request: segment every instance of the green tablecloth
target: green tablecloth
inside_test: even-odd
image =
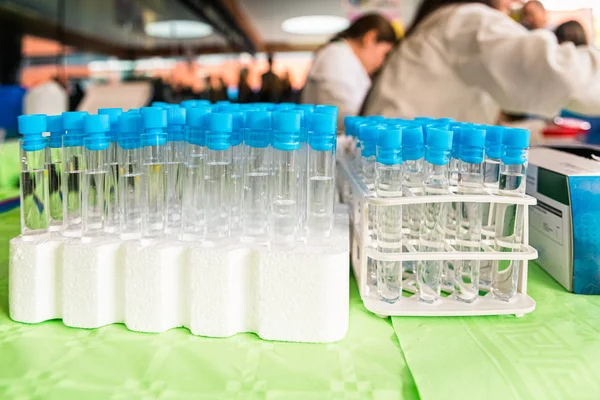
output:
[[[363,307],[354,282],[351,289],[350,329],[346,338],[340,343],[321,345],[267,342],[250,333],[224,339],[195,337],[184,329],[177,329],[158,335],[129,332],[123,325],[115,325],[93,330],[79,330],[66,327],[58,320],[31,326],[17,323],[8,318],[8,287],[7,276],[8,239],[16,235],[19,229],[19,209],[0,215],[0,399],[37,399],[44,400],[87,399],[286,399],[417,399],[418,394],[390,321],[373,316]]]
[[[392,322],[375,317],[363,307],[354,281],[351,288],[350,330],[344,340],[336,344],[318,345],[266,342],[251,334],[242,334],[226,339],[193,337],[187,330],[177,329],[159,335],[128,332],[122,324],[94,330],[69,329],[56,320],[33,326],[13,322],[8,318],[7,240],[18,233],[18,209],[0,216],[0,399],[236,399],[444,399],[599,399],[600,395],[600,298],[570,295],[535,265],[530,267],[529,292],[537,301],[537,311],[518,319],[513,316],[459,318],[394,318]]]
[[[19,145],[17,140],[9,140],[3,143],[0,143],[0,192],[3,190],[13,190],[18,188],[20,171],[19,150]],[[0,200],[2,197],[0,194]]]

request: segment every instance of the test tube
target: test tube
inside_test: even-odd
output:
[[[301,114],[295,111],[279,111],[274,114],[273,147],[273,180],[272,187],[273,191],[271,211],[271,234],[270,243],[275,246],[288,245],[295,243],[297,239],[298,219],[297,171],[299,159],[298,155],[300,147]]]
[[[121,114],[119,121],[119,132],[117,154],[120,169],[119,176],[120,233],[121,239],[134,239],[141,238],[142,232],[142,211],[143,207],[142,168],[141,127],[141,118],[140,114],[129,112]]]
[[[153,239],[161,237],[165,234],[166,228],[167,185],[166,162],[166,146],[167,136],[165,132],[167,125],[167,117],[166,110],[154,107],[145,107],[141,109],[142,125],[142,161],[144,204],[142,215],[142,239]]]
[[[47,129],[50,134],[50,138],[47,149],[47,162],[49,193],[49,216],[50,220],[49,231],[60,231],[63,226],[63,200],[62,183],[63,167],[62,140],[64,133],[61,116],[49,116],[47,119]]]
[[[200,241],[204,240],[204,210],[205,206],[204,187],[205,172],[204,170],[207,152],[206,141],[207,115],[211,112],[211,108],[203,106],[201,107],[187,109],[186,120],[187,130],[186,134],[185,163],[185,184],[183,185],[182,202],[182,224],[181,239],[187,241]]]
[[[122,113],[122,109],[118,108],[100,108],[97,115],[107,115],[109,119],[110,129],[108,134],[110,142],[109,148],[107,150],[107,165],[108,169],[106,181],[105,195],[106,197],[106,213],[104,225],[105,231],[109,233],[117,232],[120,226],[119,205],[119,168],[117,156],[117,143],[119,131],[119,118]]]
[[[65,112],[62,115],[63,129],[66,131],[63,137],[63,160],[64,166],[62,183],[63,185],[63,228],[62,232],[63,236],[72,237],[80,237],[82,232],[82,179],[84,162],[83,158],[84,140],[84,119],[87,114],[86,112]]]
[[[499,194],[505,196],[524,197],[526,185],[530,132],[524,129],[512,128],[506,128],[502,140],[499,188]],[[507,252],[519,251],[523,243],[524,227],[524,205],[498,204],[496,213],[495,226],[496,251]],[[517,294],[521,264],[528,261],[497,261],[492,271],[492,293],[495,298],[504,301],[509,301]]]
[[[232,156],[230,144],[230,140],[232,129],[232,115],[228,113],[210,113],[207,118],[208,128],[206,135],[207,152],[205,166],[205,197],[206,201],[205,214],[205,242],[216,243],[230,236],[230,194],[227,187],[230,185]]]
[[[47,140],[43,135],[47,128],[46,116],[41,114],[18,116],[18,123],[19,133],[24,136],[20,139],[21,169],[20,185],[21,219],[21,234],[26,238],[34,237],[48,232],[49,225],[48,198],[48,177],[46,173],[46,152]]]
[[[314,106],[308,105],[297,105],[296,110],[301,113],[301,131],[299,157],[299,163],[297,171],[298,175],[298,190],[299,224],[298,231],[301,238],[305,238],[307,233],[306,229],[307,211],[308,169],[309,171],[308,158],[308,140]]]
[[[106,205],[108,195],[107,190],[110,180],[109,167],[109,155],[108,150],[111,142],[109,138],[110,124],[108,115],[87,115],[84,120],[84,130],[85,134],[84,143],[84,172],[82,196],[82,216],[83,220],[82,227],[82,236],[86,238],[97,237],[103,234],[107,209]]]
[[[182,187],[184,176],[184,170],[185,150],[186,146],[185,137],[186,109],[178,106],[171,106],[166,108],[167,114],[167,140],[166,144],[167,168],[167,212],[166,216],[167,220],[166,224],[167,234],[179,236],[181,230],[182,206]]]
[[[322,243],[322,239],[331,237],[334,219],[335,167],[335,159],[337,122],[334,115],[313,113],[311,123],[311,127],[308,140],[308,187],[306,205],[307,203],[307,239],[309,243]],[[305,182],[301,182],[300,186],[306,185]]]
[[[268,211],[270,207],[270,182],[272,171],[272,150],[270,146],[271,126],[271,113],[267,111],[248,111],[246,117],[245,152],[246,150],[244,178],[243,228],[243,241],[249,243],[267,243],[269,239],[269,215]]]
[[[242,229],[242,212],[243,196],[244,156],[243,133],[245,122],[245,112],[239,111],[239,105],[236,109],[232,103],[223,109],[232,116],[232,130],[230,140],[232,158],[230,186],[230,229],[232,237],[241,235]]]
[[[483,195],[485,136],[486,132],[477,125],[461,129],[460,146],[460,159],[458,177],[458,194],[472,194]],[[468,202],[459,202],[456,239],[458,243],[458,251],[465,252],[480,252],[482,235],[482,203]],[[480,260],[465,260],[454,262],[454,297],[458,300],[470,304],[478,298],[479,290]]]

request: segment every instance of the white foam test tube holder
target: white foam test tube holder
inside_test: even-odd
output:
[[[164,236],[166,232],[167,192],[166,153],[166,143],[167,139],[166,132],[167,123],[166,110],[154,107],[145,107],[140,110],[142,119],[142,160],[144,204],[142,215],[142,239],[154,239]]]
[[[118,151],[119,119],[122,113],[122,108],[99,108],[97,114],[109,116],[110,129],[108,135],[110,144],[107,150],[107,169],[105,195],[106,207],[104,230],[108,233],[117,233],[120,227],[119,187],[119,174]]]
[[[185,139],[186,109],[178,106],[171,106],[166,108],[167,116],[167,133],[166,152],[167,162],[166,166],[167,182],[167,199],[166,228],[167,234],[177,237],[180,235],[182,218],[182,193],[184,170],[184,164],[186,144]]]
[[[182,188],[182,216],[181,239],[187,241],[204,241],[204,218],[205,198],[204,194],[205,164],[207,152],[206,143],[206,131],[208,114],[211,112],[211,107],[204,107],[189,108],[186,112],[186,122],[185,167],[185,182]]]
[[[205,165],[205,197],[206,201],[205,214],[205,242],[218,242],[230,236],[230,195],[232,154],[231,149],[231,135],[233,124],[233,119],[231,113],[210,113],[207,118],[208,124],[206,135],[207,155]]]
[[[499,180],[502,137],[505,128],[500,126],[488,126],[485,128],[486,132],[484,170],[484,186],[486,189],[497,190],[499,186]],[[480,286],[483,285],[487,286],[491,285],[493,261],[481,261],[480,270]],[[491,203],[484,203],[482,207],[483,227],[493,227],[495,219],[495,204]]]
[[[47,128],[50,135],[47,148],[46,161],[46,168],[48,172],[49,202],[49,231],[61,231],[63,223],[63,205],[62,182],[63,165],[62,144],[62,137],[64,133],[62,126],[62,117],[59,115],[47,117]]]
[[[267,243],[269,239],[269,213],[271,197],[271,190],[270,183],[272,172],[272,150],[270,143],[272,124],[272,117],[269,111],[248,111],[246,115],[245,144],[245,161],[243,201],[243,224],[242,235],[244,241],[250,243]]]
[[[243,192],[243,181],[244,153],[243,134],[245,122],[245,113],[238,110],[229,111],[230,107],[224,109],[232,115],[232,129],[230,141],[232,159],[231,172],[231,179],[230,183],[231,187],[230,210],[230,231],[232,236],[240,236],[242,229],[242,214]]]
[[[308,141],[308,183],[306,203],[307,209],[306,217],[307,239],[309,243],[322,243],[322,239],[331,237],[334,216],[335,166],[335,157],[337,130],[337,121],[334,115],[329,114],[313,113],[311,120],[311,126]],[[300,182],[300,186],[306,186],[306,182]]]
[[[499,194],[505,196],[525,197],[525,193],[528,162],[528,152],[530,141],[530,134],[528,130],[513,128],[506,128],[502,140],[500,175],[499,186]],[[519,251],[523,241],[524,227],[524,207],[519,205],[501,204],[497,206],[495,222],[496,226],[495,238],[496,250],[506,252]],[[517,294],[521,264],[527,261],[513,261],[507,262],[499,261],[494,264],[492,279],[492,295],[499,300],[508,301]]]
[[[397,198],[402,197],[403,172],[402,163],[402,127],[383,127],[378,130],[376,146],[377,161],[376,172],[375,188],[378,198]],[[398,254],[402,252],[402,205],[378,205],[376,211],[376,226],[377,250],[382,253],[389,253]],[[394,303],[401,297],[402,287],[402,262],[377,260],[376,264],[377,288],[380,299],[388,303]]]
[[[449,164],[453,138],[453,132],[446,130],[431,129],[426,139],[425,166],[424,196],[442,196],[450,194],[449,185]],[[445,252],[447,214],[450,203],[426,203],[423,207],[423,216],[420,231],[419,252]],[[419,301],[430,304],[434,303],[440,298],[444,265],[444,261],[438,260],[429,260],[417,262],[417,285]]]
[[[82,198],[82,237],[87,238],[101,236],[104,232],[107,207],[107,189],[109,162],[108,150],[110,145],[109,133],[110,129],[109,117],[105,115],[87,115],[84,120],[84,130],[85,134],[84,143],[84,168]]]
[[[80,237],[82,232],[82,185],[84,161],[84,156],[83,152],[85,135],[83,129],[86,112],[66,112],[62,114],[63,129],[66,131],[63,137],[63,157],[64,169],[62,182],[63,186],[63,226],[62,235],[68,237]]]
[[[275,246],[290,245],[297,241],[298,218],[297,171],[299,160],[301,121],[301,114],[295,111],[280,111],[274,113],[273,120],[274,124],[273,135],[273,150],[274,166],[272,187],[273,191],[271,210],[271,233],[270,244]]]
[[[460,157],[457,192],[459,194],[484,195],[484,159],[486,131],[478,126],[468,126],[461,130],[459,153]],[[457,226],[457,232],[458,250],[464,252],[481,252],[483,203],[459,202]],[[454,295],[457,300],[467,303],[475,301],[479,295],[479,279],[481,262],[477,260],[454,261]]]
[[[21,232],[24,237],[29,237],[48,232],[49,225],[48,192],[48,177],[46,171],[46,153],[47,139],[42,135],[47,129],[46,116],[41,114],[19,116],[18,121],[19,133],[23,136],[20,140],[21,168],[20,193],[21,209]]]
[[[122,114],[119,119],[119,134],[117,146],[117,156],[120,169],[119,174],[119,183],[118,187],[119,193],[120,221],[120,237],[125,240],[130,239],[141,239],[142,230],[143,191],[142,184],[142,150],[140,132],[141,134],[141,115],[137,113],[133,113],[127,112]]]
[[[423,187],[424,178],[424,161],[425,149],[423,127],[410,125],[408,126],[403,126],[402,132],[403,138],[402,150],[403,166],[403,177],[404,185],[411,190],[414,190],[416,194],[420,194]],[[418,240],[420,233],[421,218],[423,214],[423,205],[419,204],[405,206],[403,214],[403,225],[409,229],[408,239],[412,240]],[[403,268],[405,272],[416,273],[416,263],[412,261],[408,261],[403,264]]]

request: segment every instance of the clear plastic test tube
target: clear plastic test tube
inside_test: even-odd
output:
[[[299,210],[298,212],[297,173],[299,158],[301,127],[301,114],[295,111],[281,111],[274,113],[273,146],[273,179],[272,186],[273,192],[271,210],[271,232],[270,245],[275,246],[291,246],[297,241]]]
[[[363,180],[368,189],[372,191],[374,190],[375,182],[376,156],[376,146],[378,126],[379,125],[375,122],[368,121],[359,125],[359,135],[361,146],[361,165]]]
[[[110,144],[107,150],[107,164],[108,170],[107,174],[105,194],[106,198],[106,212],[104,228],[106,232],[111,233],[117,232],[120,226],[119,205],[119,167],[117,157],[117,142],[119,131],[119,118],[122,113],[122,109],[118,108],[101,108],[97,110],[99,115],[108,115],[110,126],[109,136]]]
[[[403,172],[402,163],[402,127],[384,127],[379,130],[377,140],[376,192],[378,197],[391,199],[402,197]],[[377,221],[376,228],[377,250],[381,253],[387,253],[398,254],[402,253],[402,205],[378,205],[376,215]],[[376,260],[377,289],[380,299],[385,302],[394,304],[401,296],[402,288],[402,261],[395,261]]]
[[[142,125],[142,161],[144,204],[142,215],[142,239],[149,239],[159,238],[165,235],[166,231],[167,182],[166,165],[166,145],[167,137],[166,133],[167,121],[166,110],[154,107],[146,107],[141,109]]]
[[[187,109],[186,122],[187,127],[186,131],[185,168],[185,181],[183,185],[182,202],[182,222],[181,239],[187,241],[204,241],[205,199],[204,191],[205,169],[205,163],[207,154],[206,141],[207,118],[211,111],[210,107],[203,106]]]
[[[178,237],[181,231],[182,215],[182,191],[183,187],[185,152],[186,146],[185,137],[186,109],[178,106],[170,106],[165,108],[167,113],[167,133],[166,152],[167,162],[166,166],[167,170],[167,199],[166,226],[167,234]]]
[[[21,166],[20,187],[21,234],[26,238],[33,237],[37,235],[47,233],[49,228],[48,193],[48,177],[46,171],[46,153],[47,139],[42,135],[47,129],[46,116],[41,114],[18,116],[18,125],[19,133],[24,136],[20,139]]]
[[[448,167],[453,135],[452,131],[432,129],[426,140],[426,144],[424,172],[425,178],[424,185],[424,195],[431,196],[449,195],[449,171]],[[426,203],[423,207],[423,220],[421,224],[419,250],[421,252],[443,252],[445,248],[448,203]],[[444,261],[423,261],[417,263],[417,284],[419,301],[426,303],[433,303],[440,299]]]
[[[60,231],[63,226],[63,189],[62,185],[63,167],[62,140],[64,133],[61,116],[49,116],[47,119],[47,128],[50,135],[47,151],[47,164],[49,192],[49,216],[50,220],[49,231]]]
[[[484,156],[486,131],[477,125],[461,129],[460,148],[460,158],[458,178],[457,194],[470,194],[481,195],[485,193],[483,189],[484,175]],[[481,252],[483,203],[459,202],[456,239],[458,244],[458,250],[462,252]],[[454,297],[458,300],[466,303],[470,303],[476,300],[479,294],[479,279],[481,262],[477,260],[466,260],[454,262]]]
[[[309,171],[308,157],[309,147],[308,142],[311,129],[314,106],[308,105],[299,105],[295,108],[301,115],[301,132],[300,139],[299,164],[297,169],[298,177],[298,190],[299,224],[298,231],[301,239],[305,239],[307,232],[306,228],[307,210],[308,171]]]
[[[63,129],[66,131],[63,137],[63,161],[64,165],[62,182],[63,186],[63,228],[62,232],[63,236],[72,237],[80,237],[82,232],[82,179],[84,163],[84,133],[83,129],[86,112],[65,112],[62,115]]]
[[[311,120],[311,126],[308,141],[308,186],[306,202],[307,210],[307,241],[313,244],[322,243],[323,238],[330,238],[333,226],[334,216],[335,170],[335,159],[337,122],[334,115],[314,113]],[[306,181],[301,181],[299,186],[306,186]]]
[[[206,132],[206,138],[207,152],[205,166],[205,197],[206,201],[205,210],[205,234],[204,241],[212,243],[216,243],[230,236],[230,194],[228,189],[230,184],[232,156],[230,141],[232,129],[232,115],[228,113],[209,113],[208,118],[208,128]]]
[[[230,197],[230,230],[231,236],[240,236],[242,232],[242,208],[243,200],[244,152],[243,136],[245,121],[245,113],[239,110],[239,104],[231,104],[224,107],[224,111],[232,115],[232,129],[230,139],[231,152],[232,156],[231,173],[231,178],[229,183]]]
[[[143,178],[142,163],[141,128],[141,115],[136,113],[126,112],[121,115],[119,121],[119,132],[117,154],[118,161],[120,169],[119,176],[120,233],[121,239],[134,239],[141,238],[142,229],[143,191],[142,182]]]
[[[246,154],[245,159],[243,213],[243,241],[249,243],[267,243],[269,239],[269,213],[271,197],[271,190],[270,183],[272,172],[272,150],[270,143],[272,124],[271,113],[267,111],[248,111],[246,115],[245,142],[245,148]]]
[[[530,132],[524,129],[506,128],[502,141],[499,191],[500,195],[505,196],[524,197],[525,193],[528,162],[528,153],[530,141]],[[496,230],[495,239],[497,251],[506,252],[519,251],[523,243],[524,227],[524,206],[508,204],[497,204],[495,224]],[[528,261],[500,261],[494,264],[492,280],[492,293],[495,298],[505,301],[509,301],[517,294],[521,264]]]
[[[108,188],[107,184],[110,180],[109,176],[109,155],[108,150],[111,142],[109,138],[110,126],[109,117],[105,115],[87,115],[84,120],[84,130],[85,134],[84,143],[84,171],[82,200],[82,238],[98,237],[103,234],[107,209]]]

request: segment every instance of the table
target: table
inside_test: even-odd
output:
[[[19,211],[15,209],[0,215],[0,399],[287,399],[430,399],[453,398],[476,399],[599,399],[600,393],[600,296],[581,296],[569,294],[535,264],[530,264],[529,291],[538,304],[536,311],[519,319],[511,316],[450,318],[403,318],[381,319],[369,313],[362,305],[355,282],[351,282],[350,327],[347,338],[336,344],[299,344],[261,341],[255,334],[242,334],[224,339],[195,337],[183,328],[156,335],[130,332],[120,324],[92,330],[71,329],[56,321],[33,325],[15,323],[8,318],[7,243],[19,231]]]

